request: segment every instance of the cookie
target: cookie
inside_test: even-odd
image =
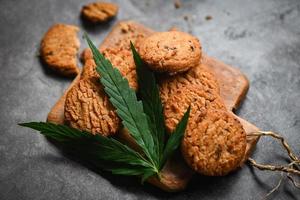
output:
[[[72,25],[60,24],[56,24],[51,27],[46,33],[43,38],[41,44],[40,52],[42,60],[52,69],[58,72],[63,75],[68,76],[75,76],[79,73],[79,69],[77,66],[77,53],[80,45],[80,41],[77,37],[77,33],[80,29],[77,27]]]
[[[79,81],[78,84],[74,85],[67,94],[65,104],[65,120],[71,127],[79,129],[88,131],[94,134],[100,134],[104,136],[113,135],[118,131],[120,124],[120,120],[115,112],[114,108],[110,102],[100,82],[93,79],[84,78]]]
[[[115,110],[109,101],[109,99],[102,86],[99,79],[100,77],[96,70],[96,66],[93,58],[85,59],[85,64],[82,71],[81,79],[68,93],[66,97],[65,110],[65,117],[66,121],[70,126],[84,130],[90,131],[94,134],[98,133],[106,136],[115,134],[119,130],[120,120],[115,112]],[[102,51],[103,55],[111,62],[114,67],[118,68],[123,76],[127,78],[129,82],[129,86],[136,90],[137,86],[136,74],[134,61],[131,53],[129,50],[115,49],[106,49]]]
[[[224,176],[237,168],[244,156],[247,144],[245,131],[239,121],[231,114],[225,111],[219,110],[209,110],[206,114],[205,118],[198,121],[197,116],[188,120],[191,122],[188,126],[190,131],[187,130],[182,141],[181,149],[184,158],[190,167],[197,172],[209,176]]]
[[[167,102],[165,103],[164,108],[165,124],[168,131],[171,132],[176,128],[176,126],[182,117],[189,106],[191,106],[190,118],[196,118],[196,115],[199,120],[204,117],[209,109],[220,109],[225,110],[225,106],[222,100],[219,95],[215,90],[207,88],[201,85],[187,85],[189,86],[179,88],[177,91],[173,92],[171,96],[169,97]],[[191,131],[188,126],[187,133]],[[195,123],[190,121],[189,123]]]
[[[153,71],[160,72],[165,72],[173,74],[186,71],[191,68],[196,67],[200,63],[201,55],[201,46],[199,40],[191,35],[187,33],[176,31],[170,31],[168,32],[162,32],[156,33],[144,39],[141,45],[139,53],[144,61]]]
[[[81,12],[83,17],[87,20],[93,23],[104,22],[112,18],[117,15],[118,11],[118,5],[114,3],[102,2],[95,2],[84,6],[83,7]]]
[[[213,74],[209,71],[207,67],[202,64],[199,65],[191,69],[186,72],[171,76],[165,75],[165,74],[158,77],[158,81],[160,88],[160,96],[163,104],[165,104],[170,96],[182,87],[186,87],[190,85],[199,85],[205,89],[206,90],[211,89],[209,90],[214,90],[215,92],[219,94],[220,90],[218,82]]]
[[[137,83],[135,65],[132,55],[131,51],[124,49],[109,48],[102,51],[102,54],[111,62],[113,66],[117,68],[125,78],[127,78],[130,87],[136,90],[137,88]],[[94,77],[99,80],[99,75],[96,70],[96,66],[92,58],[87,58],[86,56],[86,63],[84,67],[82,72],[82,76],[83,78],[88,77]]]

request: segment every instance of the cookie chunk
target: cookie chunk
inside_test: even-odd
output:
[[[70,91],[67,94],[65,105],[65,120],[71,127],[79,129],[88,131],[94,134],[100,134],[104,136],[112,135],[116,133],[119,128],[120,124],[120,120],[115,112],[114,108],[111,104],[100,82],[93,79],[89,79],[85,78],[80,80],[79,83],[72,87]]]
[[[187,85],[189,86],[179,88],[177,91],[173,92],[171,96],[168,99],[164,106],[164,111],[165,121],[166,127],[169,132],[173,131],[180,120],[189,106],[191,106],[190,118],[198,118],[198,120],[204,117],[209,109],[221,109],[225,110],[225,106],[218,93],[212,89],[206,88],[201,85]],[[191,131],[188,126],[186,131],[189,132]],[[189,123],[194,123],[190,121]]]
[[[191,68],[196,67],[200,63],[201,55],[201,46],[199,40],[191,35],[187,33],[176,31],[171,31],[167,32],[162,32],[156,33],[146,38],[141,44],[139,52],[142,58],[148,65],[153,71],[160,72],[165,72],[173,74],[186,71]]]
[[[61,74],[67,76],[75,76],[79,73],[79,69],[77,66],[77,53],[80,45],[80,41],[77,37],[77,33],[80,29],[77,27],[72,25],[60,24],[56,24],[51,27],[44,36],[41,43],[40,53],[43,60],[48,66]]]
[[[247,143],[246,138],[246,134],[240,122],[232,115],[226,111],[216,110],[209,110],[204,119],[201,119],[199,123],[197,117],[188,119],[190,122],[188,126],[190,131],[186,131],[184,138],[183,138],[181,147],[184,158],[190,167],[200,174],[211,176],[223,176],[236,169],[239,165],[244,155]]]
[[[178,90],[183,87],[186,87],[190,85],[199,85],[205,89],[203,90],[214,90],[219,95],[220,91],[219,85],[214,75],[209,71],[207,67],[201,64],[183,73],[172,76],[167,76],[165,75],[159,76],[158,82],[160,87],[160,94],[163,105],[167,102],[168,98]]]
[[[93,23],[104,22],[112,18],[117,15],[118,9],[118,5],[113,3],[103,2],[95,2],[87,5],[83,6],[82,11],[82,16],[89,21]]]

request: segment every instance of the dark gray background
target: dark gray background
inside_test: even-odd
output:
[[[149,185],[141,186],[137,179],[112,176],[106,173],[92,171],[77,162],[65,157],[50,143],[42,136],[31,130],[18,127],[16,123],[30,121],[44,121],[50,109],[72,80],[60,77],[46,69],[41,65],[37,55],[40,41],[43,35],[52,24],[60,22],[78,25],[90,34],[93,40],[99,43],[109,31],[116,20],[106,25],[100,25],[93,28],[84,26],[79,16],[80,7],[86,2],[78,0],[63,1],[59,0],[47,1],[34,0],[30,1],[0,0],[0,109],[0,199],[26,199],[30,200],[45,199],[154,199],[158,198],[175,199],[261,199],[279,180],[281,174],[253,170],[247,165],[237,172],[223,178],[214,178],[196,177],[186,190],[178,194],[167,194]],[[176,26],[199,37],[207,54],[239,68],[247,75],[251,83],[249,92],[238,114],[263,129],[276,131],[284,135],[299,156],[300,146],[300,30],[300,0],[254,0],[182,1],[182,7],[176,10],[172,1],[159,1],[119,0],[120,10],[117,20],[127,19],[136,20],[160,31],[166,30],[172,26]],[[264,137],[259,143],[254,156],[260,163],[285,163],[286,157],[278,143]],[[300,199],[300,190],[296,190],[286,179],[279,190],[271,197],[275,199]],[[208,21],[204,19],[208,14],[214,18]],[[82,40],[81,50],[87,46]],[[184,16],[188,16],[188,21],[184,21]]]

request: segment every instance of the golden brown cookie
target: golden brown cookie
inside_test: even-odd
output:
[[[80,41],[77,37],[77,33],[80,29],[77,27],[72,25],[60,24],[55,24],[50,28],[44,36],[42,40],[40,49],[41,57],[46,64],[51,68],[60,73],[67,76],[74,76],[78,74],[79,70],[77,66],[77,53],[80,45]]]
[[[181,147],[183,156],[190,167],[197,172],[209,176],[223,176],[236,169],[239,165],[244,156],[247,143],[246,138],[246,134],[240,122],[231,114],[225,111],[217,110],[209,110],[206,114],[205,118],[199,121],[197,118],[190,118],[188,128],[191,131],[186,131],[184,138],[183,138]]]
[[[215,91],[219,94],[220,89],[217,81],[214,75],[202,64],[199,65],[191,69],[186,72],[171,76],[168,76],[164,75],[160,76],[158,81],[160,88],[160,94],[163,105],[167,101],[169,97],[179,89],[182,87],[186,87],[190,85],[200,85],[206,90],[210,89]]]
[[[93,132],[94,134],[99,133],[106,136],[115,134],[119,129],[120,121],[113,107],[110,103],[106,94],[100,82],[99,77],[100,77],[96,70],[96,66],[94,61],[91,57],[85,60],[85,63],[81,76],[81,80],[69,91],[66,97],[65,110],[65,116],[66,122],[70,124],[72,127]],[[115,67],[119,69],[122,75],[128,79],[130,87],[137,89],[136,73],[134,61],[131,53],[129,50],[119,49],[105,49],[102,53],[113,65]]]
[[[96,2],[83,6],[81,13],[82,11],[82,16],[89,21],[93,23],[104,22],[112,18],[117,15],[118,9],[118,5],[114,3],[104,2]]]
[[[168,99],[164,106],[164,111],[165,121],[166,127],[169,132],[173,131],[180,120],[189,106],[191,106],[190,118],[196,118],[200,120],[203,116],[204,117],[209,109],[221,109],[225,110],[225,106],[223,102],[218,93],[214,90],[206,88],[201,85],[189,85],[185,87],[181,87],[174,92],[172,94]],[[191,131],[188,126],[187,133]],[[192,123],[191,121],[188,123]]]
[[[187,70],[196,66],[200,63],[201,55],[201,46],[199,40],[191,35],[187,33],[176,31],[170,31],[168,32],[159,32],[152,35],[144,39],[144,40],[141,44],[139,52],[142,58],[148,65],[153,71],[160,72],[167,72],[171,74],[187,71]]]
[[[71,127],[80,129],[88,131],[94,134],[100,134],[106,136],[115,134],[118,130],[120,125],[120,121],[116,113],[114,108],[111,104],[102,86],[99,81],[95,81],[95,79],[90,79],[86,78],[80,80],[77,84],[73,86],[67,94],[65,105],[65,120]]]

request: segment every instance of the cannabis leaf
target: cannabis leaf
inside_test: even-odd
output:
[[[164,145],[165,141],[165,135],[167,135],[165,127],[162,102],[161,101],[158,87],[156,81],[154,73],[147,68],[145,63],[142,60],[140,56],[132,43],[130,43],[133,56],[136,66],[137,75],[139,88],[139,93],[143,102],[144,110],[148,117],[152,133],[154,140],[154,145],[156,146],[156,150],[157,162],[160,170],[163,167],[168,157],[177,149],[179,145],[186,128],[190,111],[190,107],[189,107],[174,131],[171,135],[167,142],[166,146]]]
[[[159,166],[159,168],[163,167],[162,158],[163,153],[165,138],[165,130],[163,110],[162,104],[160,99],[158,86],[157,86],[154,73],[149,70],[146,66],[137,52],[133,44],[130,42],[132,52],[136,67],[137,77],[139,88],[138,92],[142,100],[143,104],[144,111],[148,117],[152,135],[154,139],[154,144],[156,147],[156,161]]]
[[[118,69],[113,67],[109,60],[104,57],[93,44],[87,35],[86,36],[87,41],[92,51],[97,71],[101,76],[100,80],[104,87],[105,92],[108,94],[110,102],[113,104],[119,117],[120,117],[125,128],[127,128],[130,133],[134,138],[137,143],[142,149],[145,154],[152,164],[155,166],[154,157],[154,145],[153,138],[150,132],[150,128],[147,121],[147,117],[144,112],[142,102],[138,101],[134,90],[130,87],[127,79],[123,77]]]
[[[24,123],[18,124],[21,126],[31,128],[38,131],[45,136],[58,142],[66,147],[73,152],[78,153],[80,152],[84,154],[83,156],[90,156],[92,162],[113,173],[128,175],[132,175],[133,171],[136,174],[142,175],[144,172],[153,171],[151,164],[146,160],[137,152],[133,150],[127,146],[112,138],[106,137],[99,135],[93,135],[85,131],[81,131],[64,125],[57,125],[52,123],[40,122],[31,122],[29,123]],[[102,165],[104,161],[108,161],[121,163],[123,165],[116,166],[112,166],[113,163],[109,163],[109,167],[105,165]],[[130,168],[131,174],[128,174],[129,170]]]
[[[110,137],[105,137],[100,134],[94,135],[86,131],[82,131],[63,125],[58,125],[50,123],[38,122],[23,123],[18,125],[38,130],[42,134],[60,143],[65,147],[73,151],[86,157],[96,165],[115,174],[130,175],[136,175],[141,176],[142,182],[156,174],[159,178],[159,173],[168,158],[178,147],[187,125],[190,109],[188,109],[165,144],[166,132],[164,124],[163,107],[160,99],[158,86],[157,86],[154,73],[149,70],[143,62],[132,43],[131,48],[136,66],[138,79],[140,100],[138,100],[134,90],[129,87],[128,80],[121,75],[120,71],[111,64],[98,50],[91,41],[87,35],[85,35],[87,41],[92,51],[94,60],[96,64],[96,69],[100,76],[100,81],[104,87],[104,89],[108,96],[123,124],[138,145],[142,149],[142,153],[137,152],[126,145]]]
[[[190,105],[182,118],[177,125],[175,129],[168,140],[163,153],[162,163],[164,164],[172,153],[177,149],[184,134],[185,130],[187,126],[189,116],[190,112]]]

